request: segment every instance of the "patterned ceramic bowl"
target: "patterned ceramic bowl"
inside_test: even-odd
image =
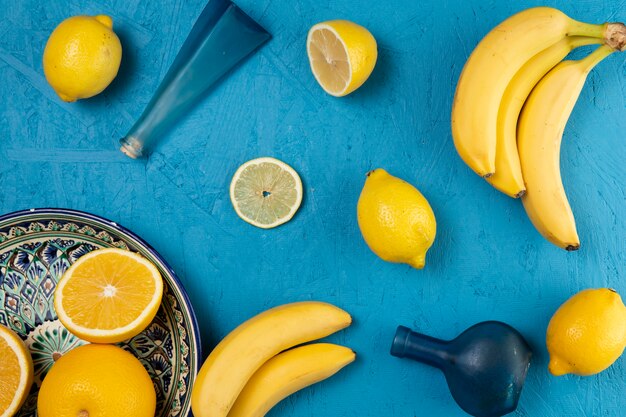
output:
[[[87,343],[68,332],[57,318],[53,305],[53,296],[56,284],[65,270],[82,255],[99,248],[116,247],[138,252],[158,267],[165,282],[162,305],[150,326],[139,335],[119,345],[139,358],[153,380],[157,396],[157,417],[189,416],[190,412],[190,388],[196,376],[201,355],[198,326],[190,302],[180,282],[173,271],[154,249],[136,235],[113,222],[90,214],[62,209],[32,209],[13,213],[0,217],[0,324],[11,328],[24,340],[31,352],[35,368],[35,380],[29,396],[18,416],[23,417],[36,415],[37,394],[42,380],[56,359],[71,349]]]

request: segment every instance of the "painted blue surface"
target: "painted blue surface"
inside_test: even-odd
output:
[[[117,151],[117,142],[140,114],[203,7],[204,0],[169,1],[3,1],[0,10],[0,212],[45,205],[90,211],[129,227],[153,245],[177,271],[190,294],[200,321],[206,351],[244,319],[274,305],[304,299],[323,299],[345,308],[356,318],[353,326],[330,339],[356,349],[359,360],[336,377],[290,398],[273,411],[271,416],[461,416],[438,370],[389,356],[389,348],[397,323],[440,338],[450,338],[474,323],[489,319],[505,321],[522,331],[536,352],[516,416],[623,416],[626,405],[626,358],[622,358],[609,370],[595,377],[549,377],[546,368],[545,329],[552,314],[565,299],[582,288],[612,286],[626,296],[624,277],[626,216],[624,174],[626,117],[626,62],[623,54],[609,57],[591,75],[565,133],[562,158],[563,174],[584,246],[578,253],[566,253],[544,241],[528,221],[520,203],[501,195],[471,173],[456,154],[450,137],[449,111],[456,81],[469,52],[489,29],[514,12],[540,3],[533,1],[410,1],[240,0],[239,5],[273,34],[274,39],[219,87],[173,131],[148,161],[132,161]],[[355,208],[366,171],[380,166],[418,186],[431,202],[438,220],[438,235],[423,272],[381,261],[365,246],[356,223]],[[61,103],[42,77],[41,57],[48,34],[67,15],[110,13],[124,46],[121,72],[109,89],[96,98],[72,104]],[[367,26],[379,41],[380,59],[371,79],[354,95],[338,100],[323,93],[310,73],[303,43],[310,25],[330,18],[347,18]],[[238,219],[229,203],[228,183],[239,164],[258,156],[275,156],[294,166],[305,183],[305,200],[295,219],[278,229],[262,231]],[[597,21],[626,21],[623,1],[550,1],[578,20]]]

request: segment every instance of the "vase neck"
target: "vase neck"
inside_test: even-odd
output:
[[[391,355],[402,358],[406,357],[441,369],[445,363],[449,358],[448,347],[448,342],[415,332],[403,326],[399,326],[394,339],[391,350]]]

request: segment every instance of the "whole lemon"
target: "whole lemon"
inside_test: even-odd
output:
[[[556,311],[549,324],[547,331],[546,343],[550,358],[548,369],[552,374],[557,376],[570,373],[583,376],[596,374],[604,370],[616,361],[623,352],[626,345],[626,309],[619,295],[612,289],[603,288],[584,290],[571,297]]]
[[[37,410],[39,417],[154,417],[156,408],[156,394],[149,375],[137,358],[120,348],[113,345],[90,344],[79,347],[62,356],[52,367],[43,381],[38,396]]]
[[[43,56],[43,69],[48,82],[63,101],[70,102],[94,96],[103,91],[112,81],[116,76],[121,62],[122,50],[121,44],[119,39],[112,29],[112,20],[109,16],[100,15],[96,16],[76,16],[68,18],[59,24],[50,36],[46,45]]]
[[[389,174],[384,169],[376,169],[369,172],[358,202],[357,209],[358,223],[364,238],[371,250],[384,260],[391,262],[408,264],[415,268],[420,269],[424,267],[426,253],[433,243],[436,235],[436,220],[432,209],[425,197],[414,187],[405,181]]]

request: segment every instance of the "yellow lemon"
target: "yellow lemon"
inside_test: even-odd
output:
[[[154,417],[156,408],[156,394],[150,376],[137,358],[117,346],[92,344],[79,347],[62,356],[52,367],[44,379],[38,395],[37,409],[38,417]]]
[[[137,254],[122,249],[109,248],[94,251],[78,259],[62,276],[55,291],[54,300],[55,310],[60,320],[69,331],[85,340],[96,343],[117,343],[137,335],[149,325],[160,307],[163,291],[163,281],[158,269],[151,262]]]
[[[15,415],[27,397],[33,380],[33,365],[31,357],[26,347],[22,341],[12,330],[0,325],[0,417],[9,417]]]
[[[60,23],[50,36],[46,45],[43,56],[43,67],[46,79],[62,100],[69,102],[94,96],[103,91],[112,81],[116,76],[121,62],[122,50],[121,44],[119,39],[112,29],[112,20],[109,16],[100,15],[96,16],[73,16]]]
[[[357,207],[357,213],[358,223],[364,238],[371,250],[385,261],[408,264],[415,268],[420,269],[424,267],[426,253],[433,243],[436,235],[436,220],[430,205],[423,195],[414,187],[403,180],[388,174],[384,169],[375,169],[367,174],[367,179],[359,199]]]
[[[312,72],[318,82],[327,93],[337,97],[346,95],[356,90],[366,81],[374,69],[377,59],[377,44],[375,39],[367,29],[350,21],[342,20],[333,20],[316,24],[309,31],[307,41],[307,51]]]
[[[550,358],[548,368],[551,373],[558,376],[570,373],[584,376],[596,374],[604,370],[616,361],[623,352],[626,345],[626,309],[619,295],[614,290],[603,288],[584,290],[571,297],[556,311],[549,324],[547,331],[546,343]]]

